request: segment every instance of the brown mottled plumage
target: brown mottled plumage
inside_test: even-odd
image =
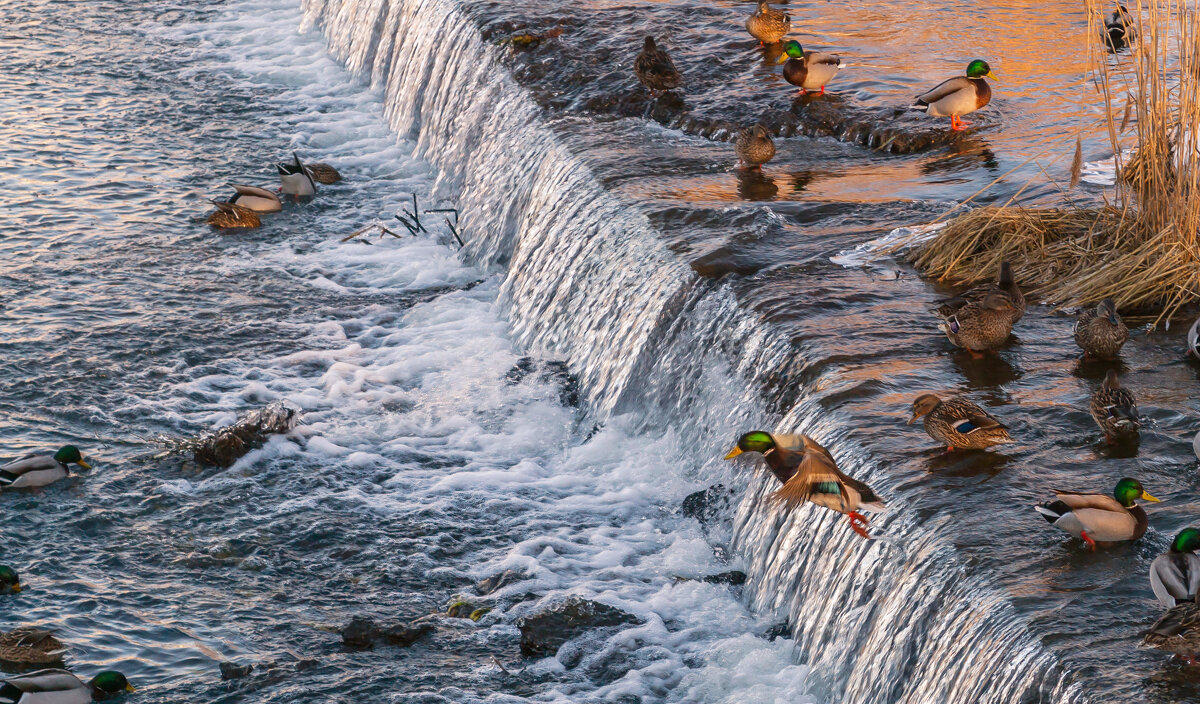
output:
[[[756,11],[746,20],[746,28],[750,34],[764,44],[773,44],[779,42],[790,31],[791,25],[790,16],[784,11],[770,8],[767,0],[759,0]]]
[[[1010,336],[1013,323],[1015,305],[1010,296],[1003,292],[993,291],[988,293],[979,301],[968,302],[950,315],[944,317],[939,329],[943,331],[951,343],[967,350],[974,356],[981,356],[984,352],[996,349],[1005,343]]]
[[[249,228],[257,228],[262,224],[257,212],[226,202],[213,200],[212,202],[218,210],[210,214],[206,220],[211,226],[222,229]]]
[[[1074,327],[1074,338],[1077,344],[1084,352],[1085,356],[1106,360],[1116,360],[1121,349],[1129,337],[1128,328],[1120,318],[1112,299],[1106,298],[1098,305],[1081,312]]]
[[[1192,600],[1173,607],[1160,617],[1144,636],[1143,643],[1154,648],[1171,652],[1193,661],[1200,648],[1200,605]]]
[[[776,150],[770,134],[766,127],[762,125],[755,125],[754,127],[741,129],[735,141],[735,151],[739,159],[739,168],[747,168],[756,169],[773,158]]]
[[[912,405],[913,413],[909,425],[924,416],[924,428],[930,436],[946,445],[949,450],[962,449],[985,449],[995,445],[1013,442],[1006,427],[980,407],[965,398],[955,397],[944,401],[932,394],[923,394],[915,399]]]
[[[0,633],[0,661],[18,664],[24,667],[47,667],[62,664],[62,656],[66,650],[65,646],[49,631],[31,627],[20,627],[6,633]]]
[[[1105,432],[1106,438],[1110,441],[1136,438],[1139,433],[1140,423],[1134,394],[1121,386],[1117,372],[1110,369],[1107,373],[1103,384],[1091,397],[1089,408],[1091,415],[1099,427]]]
[[[1001,263],[998,276],[996,282],[989,282],[970,288],[958,296],[942,301],[934,312],[944,318],[954,315],[960,309],[969,303],[982,301],[987,294],[994,293],[1006,295],[1013,305],[1009,315],[1014,325],[1022,318],[1027,306],[1026,298],[1014,278],[1010,263],[1006,261]]]
[[[643,48],[635,60],[634,70],[641,83],[653,92],[672,90],[679,87],[682,83],[682,78],[670,57],[664,50],[658,48],[653,37],[646,36]]]
[[[325,185],[329,185],[337,183],[341,181],[342,177],[334,166],[324,163],[312,163],[304,166],[311,176],[316,182]]]

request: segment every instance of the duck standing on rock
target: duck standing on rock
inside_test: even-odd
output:
[[[0,466],[0,490],[26,488],[37,488],[46,486],[69,476],[69,465],[74,464],[86,470],[90,470],[91,466],[85,459],[78,448],[72,445],[65,445],[52,455],[43,455],[31,454]]]
[[[965,349],[974,357],[979,358],[1005,344],[1010,336],[1014,321],[1018,311],[1010,296],[1002,292],[994,291],[987,293],[980,301],[970,301],[943,317],[943,321],[938,327],[955,346]],[[940,308],[937,313],[944,314]]]
[[[824,94],[826,85],[834,79],[844,64],[838,55],[803,50],[799,42],[795,40],[789,40],[784,45],[784,52],[777,61],[784,63],[783,76],[787,82],[800,88],[802,93],[819,89],[819,94]]]
[[[761,45],[777,44],[790,30],[791,26],[790,16],[784,11],[770,8],[767,0],[758,0],[757,9],[746,19],[746,30],[755,38],[759,40]]]
[[[87,704],[93,701],[105,701],[136,690],[122,673],[111,670],[101,671],[86,684],[66,669],[44,669],[7,678],[0,681],[0,704]]]
[[[1147,645],[1172,652],[1186,659],[1191,664],[1197,664],[1195,656],[1200,649],[1200,604],[1196,602],[1197,592],[1200,587],[1200,557],[1194,553],[1200,546],[1200,530],[1190,527],[1182,530],[1173,541],[1168,552],[1157,557],[1152,563],[1150,569],[1150,580],[1153,592],[1163,606],[1169,609],[1147,632],[1143,642]]]
[[[1050,523],[1085,542],[1093,552],[1098,543],[1110,543],[1139,540],[1148,528],[1148,518],[1143,508],[1136,503],[1137,499],[1153,502],[1160,501],[1146,492],[1138,480],[1130,478],[1122,478],[1115,487],[1113,496],[1055,490],[1057,501],[1034,507]]]
[[[951,130],[960,131],[970,124],[962,121],[961,116],[974,112],[989,104],[991,97],[991,89],[984,77],[989,77],[998,80],[985,60],[977,59],[970,62],[965,75],[946,80],[931,90],[917,97],[912,109],[921,110],[934,117],[951,117]]]
[[[761,165],[771,160],[776,152],[775,146],[770,133],[764,125],[759,124],[749,128],[741,129],[735,141],[735,151],[739,159],[738,168],[744,168],[754,170],[761,170]]]
[[[1091,358],[1103,360],[1117,360],[1121,348],[1129,338],[1129,332],[1127,327],[1118,315],[1115,304],[1111,298],[1105,298],[1096,306],[1081,312],[1074,327],[1074,338],[1077,344],[1084,352],[1084,358]]]
[[[783,485],[773,496],[790,508],[809,502],[847,515],[852,529],[860,536],[868,538],[868,520],[857,512],[860,507],[878,511],[884,509],[884,503],[869,486],[842,473],[830,453],[810,437],[803,435],[772,435],[763,431],[752,431],[741,436],[733,449],[724,458],[729,461],[744,453],[761,453],[769,469]]]
[[[913,401],[910,425],[924,416],[924,429],[931,437],[947,446],[948,451],[959,449],[974,449],[979,450],[1013,441],[1004,425],[977,405],[964,398],[956,397],[944,401],[933,394],[922,394]]]
[[[643,48],[636,58],[634,65],[634,71],[641,83],[650,90],[652,97],[656,92],[673,90],[682,84],[682,77],[667,52],[657,47],[653,37],[647,36],[644,41]]]
[[[309,198],[314,196],[316,192],[316,184],[312,176],[294,151],[292,163],[283,162],[276,165],[279,173],[281,182],[281,190],[284,194],[297,198]]]
[[[1104,432],[1108,442],[1138,438],[1140,426],[1135,396],[1131,391],[1121,386],[1117,371],[1110,369],[1107,373],[1101,387],[1092,395],[1089,406],[1090,413],[1097,424]]]

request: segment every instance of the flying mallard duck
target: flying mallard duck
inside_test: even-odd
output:
[[[995,445],[1013,442],[1006,427],[976,404],[962,397],[957,397],[944,401],[932,394],[924,394],[917,397],[912,403],[913,415],[909,421],[910,425],[924,416],[924,429],[934,439],[946,445],[949,451],[960,449],[985,449]]]
[[[769,131],[765,126],[759,124],[749,128],[741,129],[735,141],[735,152],[739,159],[738,168],[761,169],[761,165],[771,160],[775,154],[775,147]]]
[[[226,201],[230,204],[259,213],[270,213],[282,211],[282,201],[275,192],[259,187],[241,184],[229,184],[235,191],[235,195]]]
[[[941,301],[938,306],[933,312],[943,318],[947,318],[955,314],[963,307],[969,303],[982,301],[988,294],[1006,295],[1012,304],[1010,316],[1014,325],[1023,317],[1027,304],[1024,294],[1016,283],[1010,263],[1004,260],[1000,265],[997,280],[972,287],[955,297]]]
[[[0,594],[20,593],[22,589],[20,583],[19,577],[16,571],[10,567],[4,565],[0,565]]]
[[[1102,494],[1090,494],[1055,490],[1058,501],[1034,507],[1049,522],[1068,533],[1083,540],[1094,551],[1098,543],[1108,543],[1139,540],[1144,534],[1149,523],[1144,509],[1135,503],[1138,498],[1152,502],[1160,501],[1145,491],[1140,482],[1131,478],[1121,478],[1115,488],[1113,498]]]
[[[220,229],[247,229],[258,228],[261,224],[261,220],[256,212],[247,208],[228,202],[213,199],[209,201],[218,209],[209,215],[206,221],[211,226]]]
[[[1200,557],[1195,554],[1196,549],[1200,549],[1200,530],[1189,527],[1179,532],[1171,544],[1168,552],[1158,556],[1150,565],[1150,580],[1153,592],[1164,607],[1172,608],[1184,602],[1196,602],[1197,591],[1200,587]]]
[[[884,503],[869,486],[842,473],[829,452],[810,437],[803,435],[772,435],[763,431],[752,431],[741,436],[736,445],[724,458],[730,460],[744,453],[762,453],[769,469],[783,485],[773,496],[790,508],[807,501],[847,515],[852,529],[862,537],[869,538],[867,531],[868,520],[856,511],[861,507],[879,511],[884,510]]]
[[[1115,305],[1111,298],[1105,298],[1096,306],[1081,312],[1074,326],[1074,338],[1077,344],[1084,352],[1084,357],[1106,360],[1116,360],[1120,350],[1130,336],[1127,327],[1118,315]]]
[[[299,198],[305,198],[314,196],[316,192],[316,183],[296,153],[294,151],[292,164],[284,162],[276,165],[279,173],[281,182],[281,189],[284,194]]]
[[[1110,49],[1115,52],[1132,44],[1136,39],[1137,35],[1136,24],[1132,16],[1124,6],[1118,5],[1117,9],[1107,15],[1104,19],[1104,36]]]
[[[53,455],[41,455],[31,454],[0,466],[0,489],[35,488],[46,486],[69,476],[69,464],[75,464],[86,470],[90,470],[91,466],[84,458],[78,448],[72,445],[65,445]]]
[[[100,672],[86,684],[69,671],[58,669],[44,669],[7,678],[0,681],[0,704],[87,704],[92,701],[102,701],[116,697],[126,692],[136,691],[121,672],[109,670]]]
[[[682,78],[667,52],[657,47],[653,37],[646,36],[643,48],[636,58],[634,65],[634,70],[640,82],[649,89],[652,95],[659,91],[668,91],[679,87],[682,83]]]
[[[799,42],[795,40],[789,40],[784,45],[784,53],[778,58],[778,63],[784,63],[783,74],[787,82],[800,88],[802,92],[819,89],[819,94],[824,94],[826,85],[833,79],[844,65],[838,55],[803,50]]]
[[[325,163],[314,163],[306,165],[306,168],[311,177],[318,183],[324,185],[330,185],[335,184],[341,181],[342,177],[336,168],[329,164]]]
[[[960,117],[985,107],[991,100],[991,89],[983,77],[990,77],[998,81],[986,61],[976,59],[969,64],[965,75],[946,80],[930,91],[917,97],[916,102],[911,108],[927,112],[930,116],[941,117],[948,116],[952,118],[951,129],[959,132],[969,124],[962,121]]]
[[[1131,391],[1121,387],[1117,371],[1110,369],[1107,373],[1101,387],[1092,395],[1089,406],[1090,413],[1097,424],[1105,433],[1106,439],[1110,442],[1138,437],[1140,425],[1135,397]]]
[[[1200,319],[1196,320],[1187,333],[1187,353],[1200,360]]]
[[[938,329],[946,334],[949,341],[956,346],[966,349],[974,357],[982,357],[984,352],[996,349],[1004,344],[1010,336],[1016,309],[1013,301],[1008,294],[996,290],[985,294],[981,300],[968,302],[949,315],[944,317]]]
[[[770,8],[767,0],[758,0],[757,9],[746,19],[746,27],[749,33],[764,45],[777,43],[790,31],[791,25],[790,16],[784,11]]]
[[[0,633],[0,661],[16,664],[24,668],[58,666],[63,664],[62,657],[66,650],[65,645],[55,637],[51,631],[30,627],[20,627],[5,633]]]

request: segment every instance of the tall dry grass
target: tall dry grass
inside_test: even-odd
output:
[[[1101,122],[1114,151],[1119,176],[1112,206],[1100,209],[1029,210],[1014,206],[976,210],[951,221],[932,241],[914,250],[911,259],[929,274],[940,278],[970,280],[990,276],[1002,258],[1012,261],[1019,281],[1043,301],[1060,306],[1082,306],[1110,296],[1126,311],[1151,312],[1158,323],[1200,299],[1200,10],[1181,0],[1136,0],[1125,5],[1138,35],[1130,49],[1113,57],[1102,40],[1105,20],[1116,5],[1099,0],[1087,0],[1089,64],[1093,85],[1108,117]],[[1072,167],[1072,187],[1077,180],[1077,166]]]

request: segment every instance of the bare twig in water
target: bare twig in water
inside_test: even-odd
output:
[[[458,232],[457,229],[453,223],[451,223],[449,217],[445,218],[446,223],[450,228],[451,232],[461,248],[465,246],[465,245]]]

